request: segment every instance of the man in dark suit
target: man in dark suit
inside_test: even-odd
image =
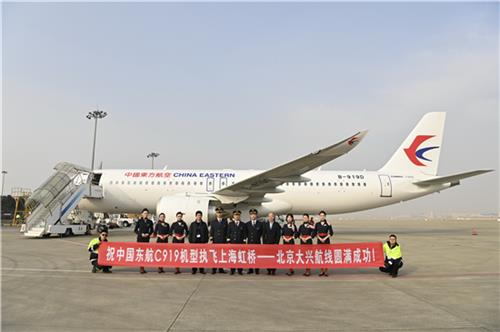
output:
[[[208,228],[207,224],[202,220],[202,211],[196,211],[195,216],[195,220],[190,225],[188,234],[190,243],[208,243],[208,239],[209,235]],[[198,268],[192,268],[192,274],[196,274]],[[204,268],[199,268],[201,274],[206,274]]]
[[[223,244],[227,243],[227,225],[228,227],[227,219],[223,218],[224,209],[220,208],[216,208],[216,219],[210,222],[210,236],[212,243],[217,244]],[[219,273],[227,273],[223,268],[219,268]],[[217,272],[217,268],[212,268],[212,274],[215,274]]]
[[[154,231],[153,223],[152,220],[148,219],[149,214],[149,210],[146,208],[144,208],[141,213],[141,217],[136,223],[134,230],[137,236],[137,242],[149,242],[150,238]],[[142,274],[146,273],[144,267],[140,267],[140,273]]]
[[[240,220],[241,212],[242,211],[236,210],[233,213],[233,220],[228,223],[228,229],[227,236],[230,244],[244,244],[247,236],[247,232],[246,225]],[[237,268],[239,276],[243,274],[243,268]],[[231,275],[234,275],[236,269],[231,267]]]
[[[257,220],[257,216],[258,212],[256,209],[250,209],[249,213],[250,215],[250,220],[244,224],[247,226],[247,244],[262,244],[263,224],[261,221]],[[254,269],[253,268],[248,270],[248,274],[254,273]],[[260,274],[260,269],[256,267],[255,272],[257,274]]]
[[[275,220],[275,215],[273,212],[269,212],[267,221],[264,223],[263,232],[263,244],[279,244],[281,235],[281,226]],[[276,269],[267,269],[269,275],[276,275]]]

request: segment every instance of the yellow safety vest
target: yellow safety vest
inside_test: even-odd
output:
[[[386,241],[383,246],[383,251],[387,258],[392,259],[397,259],[402,257],[402,254],[400,245],[396,243],[396,244],[392,249]]]
[[[93,249],[93,246],[96,244],[100,244],[100,242],[101,242],[99,237],[97,238],[95,238],[91,240],[88,246],[88,249],[92,251],[92,252],[97,254],[98,253],[98,249],[96,250]]]

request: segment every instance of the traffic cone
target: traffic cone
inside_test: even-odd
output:
[[[478,235],[477,229],[475,227],[473,228],[472,229],[472,235]]]

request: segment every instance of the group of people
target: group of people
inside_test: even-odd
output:
[[[334,234],[332,226],[326,219],[326,211],[319,211],[319,221],[315,223],[308,213],[303,214],[301,225],[297,228],[293,214],[286,214],[286,223],[282,226],[277,222],[275,213],[269,212],[265,223],[257,219],[258,211],[254,209],[249,209],[250,220],[246,222],[241,221],[241,211],[237,210],[233,211],[231,219],[223,218],[224,212],[223,208],[216,208],[216,218],[207,224],[203,219],[203,214],[200,210],[195,213],[195,219],[189,226],[183,219],[184,213],[176,212],[176,221],[169,225],[165,220],[165,214],[161,212],[155,225],[149,217],[149,209],[142,209],[141,218],[136,222],[134,230],[137,236],[137,242],[150,242],[151,238],[156,238],[157,243],[168,243],[168,239],[172,236],[172,243],[184,243],[187,237],[190,243],[197,243],[232,244],[280,244],[281,238],[284,245],[295,245],[298,238],[301,245],[311,245],[315,237],[318,245],[331,244],[330,238]],[[380,271],[387,273],[393,277],[397,277],[399,268],[403,266],[401,250],[395,234],[391,234],[388,241],[383,246],[385,257],[384,267],[380,267]],[[108,230],[103,228],[98,238],[92,240],[89,245],[90,257],[93,273],[101,270],[105,273],[111,273],[110,267],[99,266],[97,262],[97,255],[99,244],[103,241],[107,241]],[[230,268],[230,274],[243,274],[243,268]],[[228,273],[222,268],[212,268],[212,274],[221,273]],[[192,268],[192,274],[196,274],[198,270],[202,274],[207,274],[204,268]],[[319,276],[328,277],[328,268],[321,268]],[[260,269],[248,269],[247,274],[260,274]],[[276,275],[276,269],[267,269],[267,275]],[[305,268],[304,276],[311,276],[311,269]],[[289,269],[286,275],[291,276],[295,273],[294,269]],[[144,267],[140,267],[140,273],[143,274],[147,272]],[[163,267],[158,267],[158,273],[165,273]],[[181,273],[180,268],[175,268],[175,274]]]

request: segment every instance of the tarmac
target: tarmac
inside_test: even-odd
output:
[[[40,239],[25,239],[18,228],[2,227],[2,331],[319,331],[500,331],[499,306],[499,221],[415,220],[376,220],[368,221],[340,220],[332,222],[336,232],[333,242],[385,241],[389,233],[396,233],[402,247],[405,264],[398,278],[391,278],[375,269],[332,269],[329,278],[319,277],[317,271],[309,278],[299,273],[289,278],[280,270],[277,276],[258,275],[192,275],[187,268],[179,275],[174,275],[172,269],[160,275],[153,269],[141,276],[136,268],[115,267],[112,274],[91,273],[86,247],[92,236]],[[134,241],[134,234],[129,230],[111,230],[110,241]],[[472,235],[473,227],[478,234]]]

